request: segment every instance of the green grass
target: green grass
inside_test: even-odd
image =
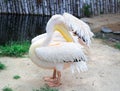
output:
[[[5,56],[16,57],[20,57],[24,55],[26,52],[27,54],[29,49],[30,43],[28,41],[26,42],[21,42],[23,43],[18,42],[14,42],[8,43],[3,46],[0,46],[0,56]]]
[[[60,91],[58,89],[49,87],[48,85],[44,85],[46,86],[39,88],[41,89],[32,90],[35,91]]]
[[[6,86],[6,87],[3,88],[2,91],[13,91],[12,88]]]
[[[0,62],[0,70],[4,70],[6,68],[5,64],[4,64]]]
[[[14,78],[12,79],[17,79],[15,80],[22,78],[18,75],[16,75],[12,77]]]
[[[116,48],[120,50],[120,43],[117,43],[113,46]]]

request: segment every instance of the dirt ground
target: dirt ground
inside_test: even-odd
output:
[[[100,40],[98,39],[94,39],[90,49],[91,53],[90,58],[91,56],[91,60],[87,64],[89,69],[87,72],[79,73],[72,74],[70,70],[71,69],[67,69],[62,72],[62,84],[59,88],[58,86],[59,91],[120,91],[120,50],[116,49],[105,44]],[[52,75],[52,70],[48,70],[42,69],[33,64],[29,58],[17,58],[5,57],[1,57],[0,60],[2,63],[6,64],[7,68],[8,69],[0,71],[0,91],[6,86],[12,87],[14,91],[33,91],[33,89],[37,89],[44,86],[44,82],[42,78],[45,76]],[[120,22],[120,15],[101,15],[103,16],[98,16],[91,18],[87,19],[86,17],[85,20],[87,21],[91,24],[91,28],[94,29],[99,28],[104,25],[108,25],[108,20],[109,22],[109,24],[114,24]],[[19,75],[21,78],[17,80],[13,79],[13,75],[14,77],[15,75]]]
[[[120,31],[120,14],[105,14],[107,15],[94,16],[96,17],[88,18],[82,18],[82,20],[86,22],[90,25],[93,32],[97,32],[100,31],[101,27],[105,26],[113,30],[114,31]]]

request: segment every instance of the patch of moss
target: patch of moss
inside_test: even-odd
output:
[[[44,85],[46,86],[39,88],[41,89],[32,90],[35,91],[60,91],[58,89],[49,87],[48,85]]]
[[[2,91],[13,91],[12,88],[6,86],[6,87],[3,88]]]
[[[120,43],[115,43],[114,47],[120,50]]]
[[[5,64],[4,64],[0,62],[0,70],[4,70],[6,68]]]
[[[15,80],[22,78],[18,75],[16,75],[12,77],[14,78],[12,79],[17,79]]]

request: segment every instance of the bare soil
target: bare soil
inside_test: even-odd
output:
[[[107,45],[104,43],[99,39],[94,39],[90,49],[91,54],[90,56],[91,60],[89,60],[87,65],[88,65],[89,70],[87,72],[79,73],[72,74],[70,70],[71,69],[67,69],[62,72],[62,84],[59,88],[58,86],[59,91],[120,91],[120,50],[119,50]],[[6,86],[12,87],[14,91],[33,91],[33,89],[37,89],[44,86],[45,83],[44,82],[42,78],[45,76],[49,76],[52,75],[52,70],[48,70],[37,67],[28,57],[24,58],[19,58],[5,57],[1,57],[0,60],[2,63],[6,64],[7,68],[8,69],[2,70],[0,72],[0,91]],[[104,25],[108,25],[108,22],[105,23],[104,19],[108,19],[109,23],[110,24],[114,24],[120,22],[120,15],[104,15],[95,17],[92,18],[88,18],[89,21],[87,22],[91,23],[92,22],[91,28],[94,29],[98,28]],[[18,75],[22,78],[16,80],[12,77],[16,75]]]
[[[89,18],[82,18],[82,20],[86,22],[90,25],[93,32],[97,32],[101,30],[101,27],[105,26],[112,29],[114,31],[120,31],[120,14],[105,14],[107,15],[102,15]]]

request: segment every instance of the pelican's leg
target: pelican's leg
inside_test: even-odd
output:
[[[56,69],[54,67],[53,76],[51,77],[46,77],[42,78],[45,80],[43,81],[52,82],[56,79]]]
[[[56,79],[56,69],[54,67],[53,78],[54,79]]]
[[[51,87],[56,87],[61,85],[61,81],[60,83],[61,79],[61,73],[62,72],[58,71],[56,72],[58,77],[53,78],[53,80],[51,80],[47,81],[47,85]],[[54,74],[53,75],[54,77]]]
[[[44,77],[44,80],[48,86],[52,87],[56,87],[61,85],[60,81],[61,77],[61,72],[56,70],[57,69],[54,69],[53,74],[53,76],[51,77]],[[57,78],[56,76],[57,73]]]

